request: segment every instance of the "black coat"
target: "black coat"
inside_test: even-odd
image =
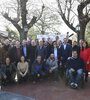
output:
[[[25,47],[21,46],[21,55],[25,57],[25,59],[25,60],[29,59],[29,55],[30,51],[29,50],[29,46],[26,46],[26,56],[25,56],[24,51],[23,47],[24,48]]]
[[[39,56],[43,57],[42,58],[42,59],[46,59],[47,55],[47,51],[45,47],[43,45],[40,49],[40,46],[37,46],[36,51],[36,57]]]
[[[34,46],[31,45],[29,48],[29,52],[28,56],[29,54],[29,58],[32,64],[35,60],[36,52],[36,48],[38,47]]]
[[[66,44],[66,49],[64,49],[64,45],[62,43],[60,50],[60,55],[63,59],[63,61],[66,61],[68,57],[71,57],[72,53],[72,46],[70,44]]]
[[[16,62],[16,64],[19,60],[20,62],[21,52],[21,48],[19,48],[20,52],[20,56],[18,56],[17,49],[16,47],[13,47],[9,49],[9,56],[11,60],[11,62]]]
[[[47,58],[49,58],[51,53],[52,53],[53,46],[49,44],[48,44],[46,48],[47,52]]]

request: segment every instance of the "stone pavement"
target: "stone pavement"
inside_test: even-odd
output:
[[[35,100],[90,100],[90,78],[87,84],[86,82],[84,88],[81,88],[76,90],[69,88],[71,87],[66,86],[64,80],[60,80],[59,82],[55,82],[51,80],[43,81],[39,82],[35,84],[34,84],[31,82],[19,84],[11,85],[12,86],[8,85],[10,86],[4,86],[2,89],[2,91],[7,91],[18,94],[26,96],[33,98],[35,98]],[[2,100],[1,98],[0,100]],[[17,100],[16,98],[15,100]],[[23,98],[22,100],[24,100]]]
[[[15,93],[5,92],[0,92],[0,100],[36,100],[29,97],[26,97],[21,95],[13,94]]]

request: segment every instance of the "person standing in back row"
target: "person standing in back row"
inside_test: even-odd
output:
[[[68,57],[71,57],[72,53],[72,46],[71,45],[67,43],[67,41],[68,43],[67,38],[64,38],[63,42],[64,41],[61,46],[60,51],[60,58],[62,62],[63,65],[65,65]]]

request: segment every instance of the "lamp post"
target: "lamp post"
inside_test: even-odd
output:
[[[79,23],[76,27],[77,37],[77,38],[79,44],[79,39],[80,31],[80,27]]]
[[[14,34],[13,35],[12,33],[11,38],[14,39]]]
[[[68,31],[66,36],[67,40],[68,42],[69,37],[69,33]]]

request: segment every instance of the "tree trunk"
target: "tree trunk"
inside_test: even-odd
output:
[[[45,31],[41,31],[41,34],[44,35],[45,33]]]
[[[80,31],[78,40],[83,39],[81,40],[85,40],[85,31],[87,23],[82,23],[84,22],[80,23]]]
[[[25,40],[23,39],[27,40],[27,33],[29,32],[24,32],[24,31],[23,29],[20,33],[20,41]]]
[[[27,40],[27,32],[24,32],[24,39]]]
[[[85,40],[85,33],[81,33],[79,34],[78,35],[78,42],[80,39]]]
[[[24,38],[24,34],[23,30],[21,30],[20,35],[20,39],[21,43]]]

